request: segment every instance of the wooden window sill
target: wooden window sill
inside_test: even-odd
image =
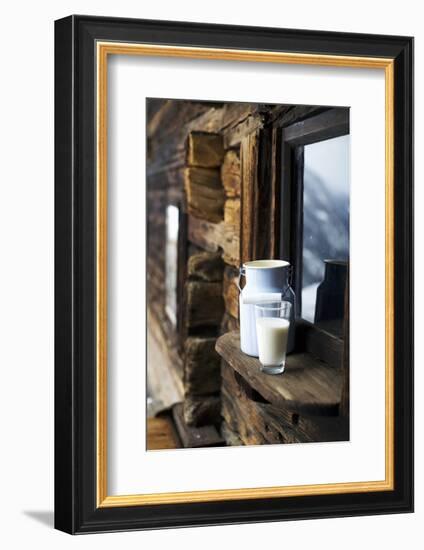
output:
[[[217,340],[216,349],[220,356],[256,391],[265,399],[274,406],[284,408],[296,413],[324,416],[338,416],[342,390],[343,374],[341,368],[331,367],[307,353],[295,353],[288,355],[284,373],[280,375],[270,375],[263,373],[260,369],[259,359],[244,354],[240,349],[240,338],[238,330],[223,335]]]

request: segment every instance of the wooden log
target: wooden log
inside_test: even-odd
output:
[[[188,134],[192,132],[214,133],[218,133],[222,130],[224,122],[223,116],[224,116],[225,107],[218,106],[214,105],[209,105],[209,108],[203,113],[197,116],[188,122],[185,127]]]
[[[189,328],[219,326],[221,322],[224,311],[224,303],[222,295],[222,283],[218,282],[211,282],[189,281],[186,283],[187,325]]]
[[[258,392],[273,405],[294,412],[311,415],[335,416],[339,415],[339,409],[343,375],[342,370],[329,366],[306,353],[300,353],[290,354],[287,358],[284,374],[279,376],[270,376],[260,371],[260,364],[258,359],[243,354],[240,349],[240,341],[239,332],[226,333],[217,339],[216,349],[223,359],[246,380],[248,384]]]
[[[189,215],[188,220],[188,239],[199,247],[211,252],[217,252],[221,246],[223,235],[224,223],[213,223]]]
[[[235,319],[239,319],[239,299],[238,278],[238,270],[228,266],[224,269],[223,286],[223,294],[225,306],[225,310]]]
[[[185,420],[184,415],[183,404],[179,403],[173,409],[173,417],[177,428],[178,434],[185,448],[196,448],[222,446],[226,442],[213,425],[208,425],[196,427],[188,425]]]
[[[195,396],[200,396],[219,392],[221,383],[220,374],[220,366],[221,360],[215,349],[216,338],[190,337],[185,341],[184,350],[184,386],[186,395]]]
[[[200,167],[219,167],[222,163],[224,155],[223,142],[222,136],[218,134],[191,132],[188,137],[187,150],[187,162],[189,166]]]
[[[208,282],[218,282],[222,280],[224,265],[220,252],[213,253],[209,252],[200,252],[190,256],[188,259],[187,270],[187,276],[192,279],[202,280]]]
[[[198,397],[186,396],[183,405],[184,421],[190,426],[203,426],[213,424],[217,424],[220,422],[221,404],[221,400],[219,395],[210,395]]]
[[[240,265],[240,237],[236,232],[234,226],[226,224],[224,224],[222,236],[221,246],[223,250],[223,259],[225,263],[237,267]]]
[[[241,177],[240,156],[238,151],[231,149],[226,152],[221,169],[221,174],[222,184],[228,197],[240,197],[241,181]]]
[[[234,233],[239,236],[240,234],[240,198],[230,198],[225,201],[224,208],[224,220],[225,224],[233,226]]]
[[[223,218],[223,209],[225,197],[224,191],[222,187],[219,170],[211,168],[206,168],[192,167],[185,170],[185,186],[187,201],[188,212],[199,218],[214,222],[220,222]]]

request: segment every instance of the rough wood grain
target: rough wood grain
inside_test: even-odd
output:
[[[232,227],[232,229],[236,235],[240,235],[240,198],[228,198],[224,204],[224,220],[225,224]]]
[[[264,117],[258,113],[254,113],[243,121],[235,126],[224,131],[224,145],[225,149],[233,148],[240,145],[245,138],[250,135],[255,134],[258,130],[262,128],[264,124]]]
[[[240,264],[240,237],[235,228],[235,226],[228,224],[224,224],[223,229],[222,227],[221,245],[223,252],[223,258],[224,262],[233,266],[238,267]]]
[[[220,222],[223,218],[223,209],[225,198],[225,194],[221,182],[219,170],[211,168],[192,167],[185,170],[185,186],[188,211],[195,216],[213,222]]]
[[[188,237],[190,241],[201,248],[211,252],[217,252],[221,248],[224,226],[224,222],[218,223],[214,223],[199,219],[194,216],[188,215]]]
[[[254,225],[255,211],[256,193],[258,182],[258,165],[259,143],[259,132],[257,131],[248,135],[242,140],[240,150],[242,187],[241,192],[241,263],[255,259],[253,256],[254,236]]]
[[[194,132],[198,132],[217,133],[221,131],[225,123],[224,118],[225,106],[219,105],[215,103],[214,105],[210,105],[209,109],[194,118],[186,124],[186,129],[187,133]]]
[[[188,328],[201,327],[219,326],[221,322],[224,311],[224,304],[222,296],[222,282],[211,282],[189,281],[186,284],[186,292],[187,314],[186,319]]]
[[[155,417],[147,419],[146,442],[147,450],[175,449],[180,447],[180,443],[172,425],[172,420],[167,417]]]
[[[309,440],[299,435],[290,423],[286,421],[276,408],[268,404],[257,402],[249,398],[237,380],[233,369],[224,363],[222,367],[222,373],[223,383],[221,392],[222,408],[222,416],[232,432],[236,433],[244,445],[252,445],[273,444],[305,442]]]
[[[221,402],[220,395],[196,396],[189,395],[185,397],[183,405],[183,413],[185,422],[190,426],[205,426],[217,423],[219,423],[221,406]]]
[[[187,276],[192,279],[202,280],[208,282],[217,282],[222,281],[224,265],[220,252],[214,253],[208,252],[199,252],[188,257],[187,272]]]
[[[224,334],[225,333],[237,330],[239,330],[239,323],[238,319],[237,319],[231,315],[226,311],[224,314],[221,324],[220,329],[220,335]]]
[[[240,340],[238,332],[230,332],[218,338],[216,348],[221,357],[235,370],[257,391],[274,406],[287,408],[295,412],[302,412],[306,414],[329,415],[338,415],[339,409],[342,381],[342,370],[330,367],[308,355],[303,353],[288,355],[284,374],[276,376],[267,375],[260,371],[260,364],[258,359],[243,354],[240,349]]]
[[[226,425],[229,429],[228,445],[241,444],[249,445],[256,444],[300,443],[332,441],[340,441],[348,439],[341,417],[306,416],[294,413],[282,407],[276,407],[267,402],[254,390],[247,384],[245,380],[223,360],[222,369],[222,391],[221,395],[222,407],[222,415]],[[234,441],[234,436],[238,437],[240,442]]]
[[[231,149],[226,152],[221,169],[221,174],[222,184],[228,197],[239,197],[241,188],[241,178],[240,155],[238,151]]]
[[[184,418],[183,404],[178,404],[173,409],[173,416],[178,433],[184,448],[196,448],[222,446],[225,445],[225,441],[213,425],[209,425],[194,427],[187,424]]]
[[[238,284],[238,270],[234,268],[227,266],[224,271],[223,284],[223,293],[226,311],[234,318],[237,319],[239,318],[239,292],[237,284]]]
[[[185,343],[184,350],[184,384],[186,396],[189,394],[193,396],[200,396],[219,392],[221,383],[220,376],[220,357],[215,349],[216,338],[192,337],[188,337]]]
[[[187,150],[187,162],[189,166],[200,167],[218,167],[222,164],[224,155],[223,140],[222,136],[218,134],[203,133],[197,132],[191,132],[188,137]]]

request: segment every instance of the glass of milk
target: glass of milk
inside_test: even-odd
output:
[[[287,345],[290,322],[291,303],[286,301],[268,301],[255,304],[255,315],[259,360],[261,364],[261,370],[268,374],[281,374],[284,370],[285,366]]]

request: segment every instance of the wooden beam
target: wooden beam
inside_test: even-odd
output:
[[[221,169],[221,174],[222,184],[228,197],[240,197],[241,177],[240,155],[238,151],[232,149],[226,152]]]
[[[224,154],[223,141],[222,136],[219,134],[192,132],[188,135],[187,154],[187,163],[189,166],[200,167],[220,167],[223,161]]]
[[[173,409],[173,416],[177,429],[180,438],[184,447],[187,448],[196,448],[222,446],[226,443],[213,425],[208,425],[197,427],[189,426],[184,419],[183,406],[182,404],[178,404]]]
[[[255,214],[258,173],[259,139],[259,130],[247,135],[241,142],[240,152],[241,170],[241,180],[242,184],[241,191],[241,263],[254,259]]]

